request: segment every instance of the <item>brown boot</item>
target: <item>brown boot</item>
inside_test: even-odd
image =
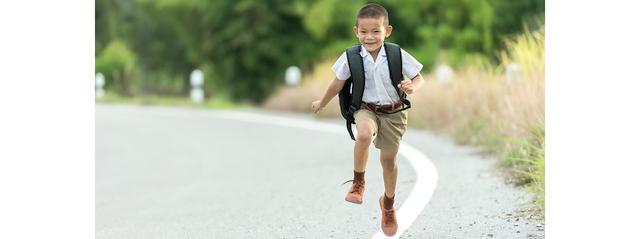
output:
[[[385,209],[383,205],[383,198],[387,195],[383,195],[379,200],[380,206],[382,212],[381,223],[381,228],[383,232],[386,236],[390,237],[395,235],[398,229],[398,226],[396,216],[396,212],[395,208],[392,207],[391,209]]]
[[[364,181],[358,180],[351,180],[353,183],[346,196],[345,200],[352,203],[358,204],[362,204],[362,200],[365,188]]]

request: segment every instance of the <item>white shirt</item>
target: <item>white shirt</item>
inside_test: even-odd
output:
[[[384,46],[382,46],[375,61],[369,52],[361,45],[360,55],[363,57],[363,63],[365,75],[365,84],[362,101],[369,103],[373,103],[381,105],[388,104],[399,101],[400,99],[392,83],[388,67],[386,52]],[[423,66],[413,57],[401,48],[402,66],[402,73],[404,77],[411,79],[418,75]],[[346,54],[345,51],[331,68],[335,72],[337,80],[345,80],[351,77]]]

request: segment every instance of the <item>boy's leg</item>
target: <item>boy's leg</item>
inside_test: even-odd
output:
[[[395,194],[398,170],[396,160],[398,151],[402,137],[406,129],[408,115],[406,111],[402,111],[394,114],[386,115],[380,119],[379,134],[374,143],[380,150],[380,160],[383,170],[383,175],[385,190],[384,195],[380,197],[379,201],[382,213],[381,222],[381,228],[384,234],[388,236],[393,236],[397,232],[398,227],[394,205]]]
[[[392,200],[395,195],[397,176],[398,173],[396,159],[402,137],[406,130],[408,114],[405,110],[394,114],[386,115],[380,119],[379,134],[374,142],[377,148],[380,149],[380,160],[383,170],[383,174],[385,189],[385,195]]]
[[[380,159],[383,169],[383,176],[385,188],[385,193],[380,197],[379,202],[382,211],[381,222],[381,228],[384,234],[388,236],[392,236],[396,234],[398,227],[395,208],[393,207],[395,195],[397,176],[397,171],[396,156],[399,149],[387,150],[381,149],[380,155]]]
[[[355,144],[354,149],[354,170],[357,172],[364,172],[366,168],[366,165],[368,158],[369,147],[372,141],[374,133],[374,124],[372,120],[360,120],[356,125],[357,131],[357,135]]]
[[[346,201],[358,204],[361,204],[364,192],[365,182],[364,178],[364,174],[368,157],[368,148],[371,143],[373,135],[374,128],[372,120],[361,120],[356,125],[358,132],[355,145],[354,152],[354,176],[353,183],[347,194],[345,198]]]
[[[398,171],[397,169],[396,156],[397,158],[398,149],[382,149],[380,152],[380,160],[383,170],[383,176],[385,189],[385,193],[386,197],[390,198],[394,198],[395,194],[396,184]]]
[[[357,136],[354,148],[354,176],[353,183],[344,200],[361,205],[364,192],[364,186],[365,184],[364,175],[368,158],[368,149],[376,133],[376,129],[377,127],[375,122],[376,118],[374,113],[364,109],[355,112],[354,117],[356,121]]]

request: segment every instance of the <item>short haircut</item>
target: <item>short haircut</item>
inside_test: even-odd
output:
[[[378,4],[373,3],[369,3],[362,7],[359,11],[356,18],[356,26],[358,26],[358,19],[367,18],[377,18],[375,19],[382,17],[384,20],[384,26],[389,25],[388,13],[386,9],[382,6]]]

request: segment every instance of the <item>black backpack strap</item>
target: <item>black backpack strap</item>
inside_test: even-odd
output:
[[[358,110],[360,106],[364,90],[365,81],[365,77],[363,61],[361,54],[360,56],[361,45],[359,44],[347,49],[347,58],[350,70],[352,81],[353,79],[352,98],[350,110],[352,111],[352,113]]]
[[[352,129],[352,124],[354,123],[347,121],[346,120],[346,124],[347,130],[352,140],[356,140],[355,139]]]
[[[400,99],[407,107],[401,110],[407,109],[411,107],[411,103],[406,99],[407,95],[397,87],[403,79],[402,70],[402,58],[401,49],[399,45],[392,43],[385,42],[384,45],[387,56],[388,67],[392,83],[397,92]]]
[[[346,124],[347,130],[352,140],[356,140],[352,131],[352,124],[355,124],[355,120],[353,115],[360,107],[364,90],[365,78],[363,62],[362,58],[360,54],[361,47],[360,43],[346,50],[347,59],[351,75],[350,79],[352,80],[351,101],[347,112],[346,113]]]
[[[388,66],[390,75],[394,88],[396,88],[398,95],[403,99],[404,93],[396,86],[403,80],[402,69],[402,60],[400,47],[397,44],[385,42],[384,45],[387,56]]]

